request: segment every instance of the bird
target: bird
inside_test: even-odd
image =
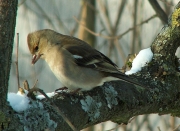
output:
[[[92,47],[86,42],[72,36],[64,35],[54,31],[50,29],[43,29],[28,34],[27,38],[27,42],[30,52],[32,55],[32,64],[34,65],[40,58],[45,60],[49,66],[51,70],[57,78],[63,85],[65,88],[71,91],[87,91],[93,89],[94,87],[101,86],[106,82],[112,81],[121,80],[140,86],[143,86],[128,76],[121,72],[118,66],[114,63],[106,56],[102,53]]]

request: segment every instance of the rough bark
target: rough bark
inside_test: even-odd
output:
[[[9,128],[10,130],[12,126],[11,124],[9,125],[9,123],[14,121],[15,120],[14,115],[12,115],[13,110],[8,106],[7,100],[8,84],[10,71],[11,63],[12,52],[14,36],[15,27],[16,21],[16,17],[18,0],[0,0],[0,130],[5,129],[9,126]]]
[[[9,75],[10,69],[12,52],[14,35],[15,26],[16,20],[17,2],[18,1],[11,1],[1,0],[0,3],[0,70],[0,87],[1,91],[0,92],[0,96],[4,96],[2,97],[4,98],[0,99],[0,106],[4,105],[6,103],[6,99],[7,95]]]

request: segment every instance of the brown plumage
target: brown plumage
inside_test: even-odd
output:
[[[33,55],[32,64],[35,64],[39,58],[43,59],[47,62],[49,66],[52,71],[62,84],[71,90],[81,89],[84,90],[89,90],[97,86],[101,85],[105,82],[114,80],[118,80],[120,79],[141,86],[138,82],[134,81],[124,74],[120,72],[116,64],[113,63],[110,59],[100,52],[93,48],[85,42],[77,38],[61,34],[49,29],[43,29],[45,30],[40,30],[29,34],[27,38],[28,46],[31,53]]]

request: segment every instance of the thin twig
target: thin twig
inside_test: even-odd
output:
[[[24,87],[25,90],[29,91],[30,90],[29,85],[27,80],[26,79],[23,83]]]
[[[52,28],[56,29],[55,25],[52,23],[54,22],[50,17],[45,11],[42,7],[36,0],[32,0],[32,3],[35,5],[38,10],[38,11],[37,13],[34,9],[30,8],[27,4],[26,6],[32,11],[37,14],[41,14],[39,15],[43,17],[44,17],[52,27]],[[40,12],[41,13],[39,13],[39,12]]]
[[[120,43],[119,45],[118,39],[115,39],[114,42],[115,45],[117,50],[120,55],[122,60],[125,61],[126,55],[125,57],[125,52],[121,49],[123,49],[121,45]]]
[[[59,29],[63,30],[64,32],[68,32],[70,35],[70,31],[68,27],[67,29],[67,27],[63,22],[61,18],[61,15],[59,9],[59,5],[58,7],[56,1],[52,1],[52,5],[53,3],[52,7],[54,7],[54,16],[57,20]],[[57,28],[56,30],[58,30]],[[54,21],[53,20],[53,22],[54,22]]]
[[[149,20],[150,22],[150,20],[155,18],[156,17],[158,16],[156,14],[152,16],[144,21],[143,21],[139,24],[138,24],[135,26],[130,28],[123,33],[119,35],[111,37],[112,36],[101,35],[103,34],[94,32],[86,27],[86,26],[79,21],[78,21],[76,17],[73,17],[75,21],[82,25],[85,29],[86,30],[90,33],[96,36],[99,36],[106,39],[120,39],[121,38],[129,32],[134,29],[138,26],[140,26],[146,23],[148,23]]]
[[[96,6],[93,6],[90,2],[86,0],[87,5],[88,7],[96,13],[97,13],[97,11],[95,7]],[[84,0],[84,1],[85,1],[85,0]]]
[[[130,118],[128,122],[129,123],[131,123],[136,117],[137,119],[137,116],[133,116],[135,117]]]
[[[34,87],[30,89],[28,94],[29,94],[33,93],[34,91],[39,92],[43,95],[44,95],[44,96],[48,101],[52,101],[50,99],[43,90],[36,87]],[[28,96],[29,96],[30,95],[28,95]]]
[[[22,0],[18,5],[19,8],[22,4],[25,4],[23,3],[27,1],[26,0]]]
[[[19,76],[18,62],[18,55],[19,41],[19,33],[17,33],[17,41],[16,54],[16,62],[15,60],[16,68],[16,74],[18,86],[18,91],[20,87]]]
[[[155,13],[154,15],[147,19],[143,21],[135,26],[130,28],[123,33],[117,36],[116,35],[117,39],[119,39],[132,30],[133,30],[137,27],[149,22],[150,20],[156,18],[157,16]]]
[[[113,28],[113,33],[116,34],[118,28],[117,28],[119,24],[120,19],[121,20],[124,9],[127,2],[127,0],[122,0],[118,10],[118,15],[117,13],[115,24]]]
[[[158,0],[164,3],[169,6],[175,6],[175,5],[168,2],[164,0]]]
[[[112,27],[111,23],[108,12],[107,8],[107,4],[105,2],[106,5],[103,4],[101,0],[100,0],[95,1],[99,4],[99,7],[103,14],[104,18],[103,23],[107,22],[106,23],[106,25],[108,33],[111,34],[112,32]]]
[[[115,22],[115,24],[111,29],[111,36],[116,36],[117,34],[119,22],[121,20],[122,16],[125,6],[125,5],[127,1],[128,0],[122,0],[119,7]],[[110,49],[112,48],[116,49],[115,48],[115,46],[118,47],[120,47],[120,48],[117,49],[118,53],[123,54],[119,56],[121,56],[123,61],[124,61],[125,55],[124,49],[123,51],[122,49],[120,46],[122,46],[118,43],[118,39],[114,39],[113,42],[111,39],[110,44],[110,46],[111,48],[109,48],[109,53],[110,55],[112,50]]]
[[[158,127],[158,131],[161,131],[160,127],[158,125],[157,129]]]
[[[180,123],[176,128],[171,131],[175,131],[180,127]]]
[[[36,88],[35,87],[38,81],[38,79],[37,79],[32,88]]]
[[[137,39],[138,33],[137,35],[138,31],[137,33],[137,28],[134,28],[134,30],[132,32],[132,39],[131,48],[131,52],[133,55],[136,51],[137,43],[138,45],[137,41],[138,37]],[[133,20],[133,27],[135,27],[137,25],[137,21],[138,7],[138,3],[139,1],[138,0],[134,0],[134,5]]]

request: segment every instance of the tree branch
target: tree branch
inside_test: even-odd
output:
[[[149,0],[149,2],[157,14],[158,16],[165,25],[168,21],[168,19],[167,15],[160,6],[157,1],[158,0]]]
[[[7,102],[8,83],[9,79],[10,70],[11,64],[12,51],[13,47],[14,33],[16,22],[16,18],[17,10],[18,0],[8,0],[10,1],[5,0],[1,0],[0,3],[0,130],[4,130],[8,128],[10,131],[13,127],[12,123],[14,123],[16,125],[20,124],[17,118],[14,114],[12,109]],[[17,129],[20,129],[18,126]]]
[[[13,21],[12,19],[12,21],[8,18],[16,18],[16,12],[17,8],[13,7],[13,5],[17,4],[17,1],[13,2],[10,2],[3,0],[1,1],[0,2],[0,70],[1,68],[0,75],[0,96],[5,96],[1,99],[0,100],[0,107],[5,104],[5,103],[7,96],[6,96],[8,88],[7,88],[9,76],[11,61],[13,43],[14,35],[15,24],[15,20]]]
[[[80,25],[84,27],[86,31],[87,31],[95,36],[99,36],[103,38],[111,40],[116,39],[120,39],[121,38],[128,33],[133,30],[138,26],[140,26],[146,23],[147,23],[152,19],[156,18],[157,16],[158,15],[154,15],[149,18],[136,25],[135,27],[132,27],[125,31],[125,32],[121,34],[116,36],[111,36],[113,37],[104,35],[100,32],[100,33],[93,32],[93,31],[89,29],[83,24],[78,20],[77,19],[76,17],[73,17],[75,21],[79,23]]]

